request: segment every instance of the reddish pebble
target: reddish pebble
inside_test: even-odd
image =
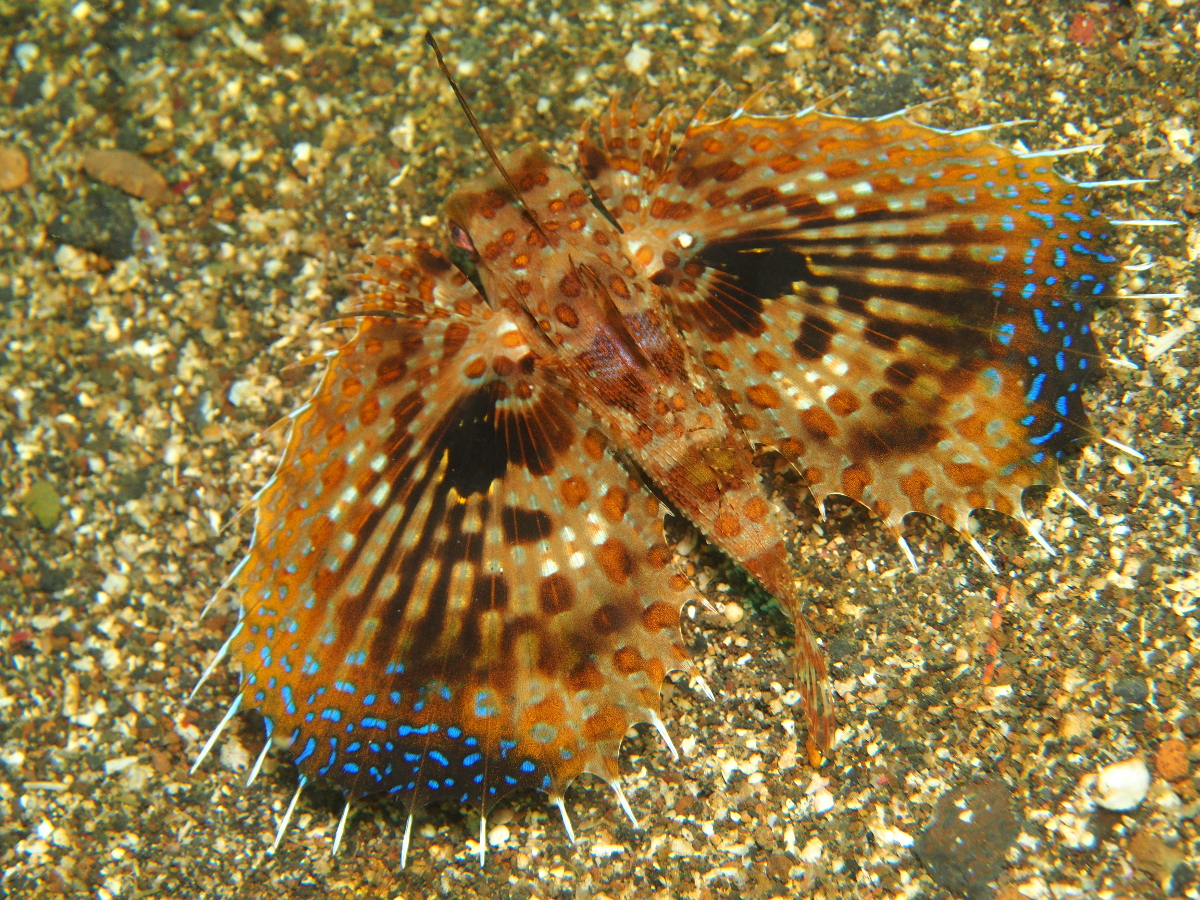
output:
[[[1073,19],[1067,33],[1069,39],[1083,46],[1089,46],[1096,41],[1099,33],[1095,20],[1084,13],[1077,13]]]
[[[1187,777],[1189,769],[1188,752],[1186,744],[1180,739],[1170,739],[1163,742],[1159,747],[1155,755],[1155,769],[1158,775],[1170,783]]]

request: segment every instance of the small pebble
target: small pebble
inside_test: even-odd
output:
[[[1187,745],[1180,739],[1170,739],[1163,742],[1159,747],[1155,756],[1155,771],[1159,776],[1168,781],[1173,782],[1187,777],[1189,770],[1188,752]]]
[[[61,502],[53,485],[45,481],[33,483],[22,498],[22,504],[26,510],[37,522],[40,528],[46,531],[53,529],[61,514]]]
[[[648,70],[652,60],[652,54],[648,49],[639,43],[635,43],[625,56],[624,61],[627,70],[634,75],[639,77],[645,74]]]
[[[30,174],[29,163],[24,153],[18,148],[6,145],[0,145],[0,192],[7,192],[15,190],[28,182]]]
[[[33,65],[40,56],[40,50],[37,45],[30,42],[22,42],[15,45],[12,50],[12,56],[15,60],[23,72],[28,72],[32,69]]]
[[[300,141],[295,144],[292,149],[292,164],[300,175],[307,176],[313,156],[313,147],[308,141]]]
[[[810,865],[815,865],[820,861],[824,847],[823,841],[816,837],[812,837],[806,844],[799,854],[800,860]]]
[[[1149,696],[1149,687],[1147,681],[1143,678],[1132,677],[1121,679],[1114,683],[1112,689],[1113,694],[1132,704],[1143,703]]]
[[[493,811],[489,816],[489,820],[493,826],[504,825],[511,823],[514,818],[513,812],[511,807],[502,807]]]
[[[990,40],[985,37],[977,37],[970,43],[968,48],[971,53],[986,53],[990,47]]]
[[[59,216],[46,227],[46,234],[51,240],[98,253],[112,260],[124,259],[133,253],[133,237],[137,228],[137,223],[128,199],[119,191],[106,184],[86,186],[81,194],[68,200]]]
[[[491,847],[496,848],[501,846],[509,840],[510,836],[510,830],[507,825],[501,824],[491,828],[488,833],[488,842]]]
[[[1096,801],[1099,806],[1112,811],[1127,811],[1136,808],[1146,797],[1151,781],[1150,771],[1143,760],[1135,758],[1111,764],[1100,770],[1096,785]]]
[[[688,841],[681,837],[674,837],[670,843],[670,856],[675,857],[683,857],[695,855],[695,850],[692,844]]]
[[[1170,878],[1178,866],[1184,862],[1184,856],[1178,849],[1168,846],[1161,838],[1147,830],[1143,829],[1135,834],[1128,844],[1128,851],[1135,867],[1161,881]]]
[[[675,549],[678,554],[682,556],[688,556],[695,550],[699,543],[700,535],[697,529],[689,524],[686,528],[685,532],[676,545]]]
[[[1090,734],[1095,725],[1095,719],[1090,714],[1080,711],[1072,711],[1064,714],[1058,722],[1058,735],[1065,740],[1082,740]]]
[[[112,598],[121,599],[128,593],[130,585],[130,581],[129,577],[119,572],[110,572],[106,576],[101,585],[101,589]]]
[[[724,605],[724,615],[731,624],[737,624],[744,616],[744,608],[735,602],[726,602]]]
[[[88,153],[83,159],[82,166],[85,172],[95,180],[119,189],[130,195],[152,202],[163,202],[171,197],[167,179],[148,162],[136,154],[121,150],[96,150]]]

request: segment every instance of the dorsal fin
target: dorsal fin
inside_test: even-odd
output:
[[[546,241],[548,246],[553,246],[554,242],[524,201],[520,190],[502,163],[498,155],[482,130],[459,87],[454,80],[445,62],[439,47],[431,32],[426,31],[425,40],[433,50],[439,68],[449,84],[472,128],[480,140],[486,152],[512,192],[514,199],[522,211]]]

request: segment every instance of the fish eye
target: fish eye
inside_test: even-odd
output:
[[[449,222],[449,228],[451,243],[456,247],[462,250],[470,255],[472,259],[478,259],[478,253],[468,232],[455,222]]]

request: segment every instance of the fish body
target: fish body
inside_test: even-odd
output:
[[[257,498],[254,543],[231,583],[241,596],[241,624],[230,649],[242,672],[240,704],[260,710],[272,741],[289,748],[305,782],[324,777],[352,797],[391,793],[411,809],[441,799],[487,809],[518,787],[545,791],[559,802],[572,780],[586,772],[616,784],[621,739],[632,724],[660,721],[660,687],[667,672],[691,667],[679,629],[681,609],[695,592],[662,536],[665,499],[775,596],[796,622],[795,674],[815,751],[828,753],[835,739],[835,711],[819,641],[805,618],[784,539],[785,523],[753,462],[758,450],[775,449],[800,472],[819,503],[838,493],[868,506],[897,536],[907,515],[926,513],[965,533],[972,510],[989,508],[1023,520],[1022,491],[1058,481],[1057,457],[1092,435],[1081,397],[1098,359],[1090,311],[1116,274],[1109,229],[1082,189],[1057,175],[1046,158],[1014,154],[982,132],[943,132],[895,116],[856,120],[811,109],[786,116],[737,112],[710,120],[707,105],[681,131],[670,109],[651,118],[616,101],[580,142],[580,178],[536,147],[519,148],[503,166],[456,191],[446,204],[452,243],[473,260],[481,288],[433,247],[400,241],[367,260],[361,291],[341,319],[357,333],[332,356],[313,398],[295,413],[280,467]]]

